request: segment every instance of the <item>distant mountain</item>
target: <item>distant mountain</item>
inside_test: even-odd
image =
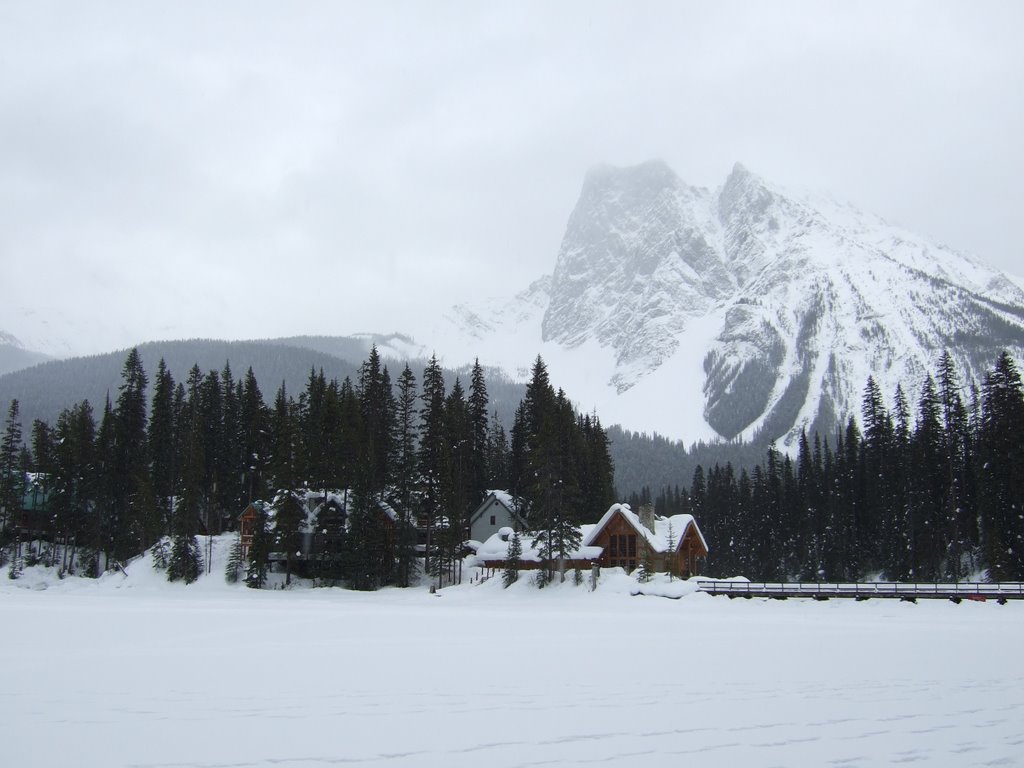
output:
[[[830,199],[790,194],[737,165],[717,191],[688,186],[664,163],[655,161],[628,168],[602,166],[589,172],[568,223],[552,275],[538,280],[520,295],[451,310],[432,340],[457,359],[473,349],[482,361],[520,372],[541,351],[553,376],[584,409],[595,407],[604,421],[693,441],[712,438],[779,439],[790,445],[801,428],[832,428],[836,421],[858,412],[866,379],[872,374],[888,398],[901,381],[912,400],[943,349],[950,349],[966,383],[979,381],[1004,347],[1019,358],[1024,350],[1024,289],[1013,279],[965,255]]]
[[[0,375],[32,366],[51,359],[49,355],[28,349],[13,335],[0,330]]]
[[[296,337],[288,339],[246,341],[196,340],[151,342],[137,346],[151,384],[160,359],[164,359],[175,380],[183,382],[194,363],[204,372],[221,369],[229,361],[235,380],[242,378],[251,366],[265,399],[270,403],[283,380],[288,392],[295,397],[304,389],[311,370],[323,370],[326,377],[357,380],[359,367],[375,342],[395,382],[407,360],[419,382],[426,361],[420,356],[408,357],[402,352],[419,352],[411,340],[397,334],[382,336],[366,334],[355,337]],[[49,361],[33,367],[0,375],[0,403],[5,410],[11,399],[18,398],[23,431],[27,439],[32,421],[37,418],[53,423],[60,410],[84,399],[91,401],[98,420],[107,394],[116,401],[127,349],[99,355]],[[492,406],[508,424],[523,394],[523,385],[510,379],[499,370],[490,369],[485,371]],[[464,387],[468,387],[469,367],[445,370],[446,383],[451,386],[457,376],[461,377]]]

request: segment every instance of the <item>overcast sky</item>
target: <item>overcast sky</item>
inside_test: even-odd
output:
[[[65,337],[75,352],[95,352],[150,339],[196,336],[246,338],[312,333],[416,331],[416,316],[474,296],[510,293],[552,269],[563,231],[588,166],[663,158],[689,183],[717,188],[736,161],[783,186],[821,190],[1018,274],[1023,273],[1024,149],[1024,2],[699,3],[661,2],[195,2],[0,2],[0,327],[42,345]]]

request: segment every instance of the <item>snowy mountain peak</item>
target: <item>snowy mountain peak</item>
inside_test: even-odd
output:
[[[718,228],[710,212],[710,194],[686,185],[662,161],[653,161],[621,170],[606,165],[589,173],[576,207],[571,214],[552,277],[551,298],[543,319],[542,339],[573,348],[590,338],[614,351],[617,370],[613,377],[616,390],[626,390],[642,373],[658,366],[677,346],[688,317],[705,312],[732,289],[732,282],[717,250]],[[663,322],[649,323],[647,317],[663,318]]]
[[[534,338],[539,314],[541,349],[550,368],[587,407],[597,406],[604,420],[690,439],[758,435],[788,442],[803,428],[831,428],[835,421],[856,412],[868,374],[890,396],[898,381],[912,391],[945,348],[950,349],[966,382],[975,382],[1003,347],[1019,356],[1024,350],[1024,292],[1012,279],[960,253],[831,200],[791,194],[771,185],[737,162],[717,192],[689,186],[661,160],[630,167],[597,166],[587,173],[576,205],[570,215],[547,292],[534,297],[520,323],[505,312],[499,333],[489,312],[461,307],[454,325],[470,333],[485,357],[492,338]],[[508,360],[505,368],[522,371],[530,360]],[[489,359],[498,363],[504,353],[496,346]]]
[[[737,163],[727,178],[719,193],[718,202],[718,215],[724,226],[737,217],[750,218],[764,215],[770,209],[775,198],[764,182]]]
[[[5,345],[17,349],[23,350],[24,346],[20,340],[15,336],[0,329],[0,345]]]

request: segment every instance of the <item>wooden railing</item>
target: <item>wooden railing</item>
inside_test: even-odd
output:
[[[864,583],[820,582],[753,582],[713,580],[701,580],[698,585],[698,591],[733,597],[766,597],[773,598],[806,597],[818,599],[841,598],[867,599],[872,598],[896,598],[906,600],[926,599],[975,600],[995,599],[1001,602],[1010,599],[1024,599],[1024,583],[1014,582],[989,583],[981,582],[948,583],[930,582],[868,582]]]

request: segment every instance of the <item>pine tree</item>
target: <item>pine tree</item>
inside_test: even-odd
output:
[[[491,417],[488,430],[486,449],[487,455],[485,462],[488,469],[488,478],[495,488],[502,489],[511,489],[510,468],[510,451],[507,434],[498,416],[497,411],[493,411]]]
[[[580,512],[580,499],[576,461],[581,451],[576,421],[570,405],[562,392],[556,394],[550,383],[546,366],[539,355],[535,361],[530,380],[513,429],[513,442],[520,454],[513,459],[521,464],[515,474],[521,478],[523,496],[530,525],[538,532],[532,544],[539,549],[544,562],[543,575],[538,575],[537,585],[542,587],[551,580],[556,557],[561,564],[570,552],[579,546],[579,530],[575,524]]]
[[[55,432],[55,464],[52,488],[57,537],[64,543],[60,571],[65,573],[74,569],[78,547],[86,547],[90,539],[90,532],[95,529],[95,496],[96,486],[95,449],[96,426],[91,406],[88,401],[84,401],[60,413]]]
[[[422,515],[426,523],[426,548],[425,567],[429,573],[439,578],[446,565],[441,561],[443,549],[440,545],[441,532],[447,527],[448,519],[443,506],[443,501],[450,464],[450,454],[444,420],[445,408],[445,385],[441,368],[436,357],[432,357],[424,371],[421,396],[420,425],[420,435],[418,455],[421,494],[420,499]]]
[[[445,442],[449,450],[447,480],[442,498],[444,507],[449,512],[450,522],[445,531],[443,547],[445,551],[444,558],[448,565],[450,578],[454,579],[459,556],[463,543],[469,536],[469,518],[478,501],[474,496],[471,477],[473,436],[469,410],[461,383],[458,376],[444,404]]]
[[[865,560],[861,569],[870,570],[880,567],[882,559],[881,549],[882,533],[886,527],[883,521],[890,516],[891,492],[887,482],[887,471],[892,458],[892,423],[885,409],[881,393],[873,378],[869,376],[862,402],[862,447],[857,474],[863,484],[863,499],[857,545],[864,551]]]
[[[217,505],[224,515],[227,522],[232,523],[235,517],[249,500],[248,489],[243,487],[243,447],[241,437],[241,400],[244,393],[244,385],[241,391],[233,375],[229,361],[225,361],[225,365],[220,374],[222,426],[217,475],[218,480]]]
[[[160,359],[155,380],[147,434],[147,442],[150,474],[161,517],[159,534],[164,535],[170,533],[172,524],[171,517],[173,498],[177,484],[177,471],[175,443],[174,404],[174,396],[175,384],[163,358]]]
[[[230,549],[225,571],[225,580],[229,583],[237,583],[240,577],[243,562],[242,555],[242,548],[240,536],[236,535],[235,539]]]
[[[887,529],[883,532],[885,553],[884,562],[887,577],[894,580],[903,580],[909,576],[911,565],[910,556],[912,548],[910,537],[911,515],[908,487],[911,463],[910,450],[910,413],[905,394],[901,386],[897,385],[894,400],[893,414],[894,418],[893,449],[893,459],[888,469],[888,473],[893,491],[892,507]]]
[[[325,449],[331,458],[326,462],[328,485],[345,488],[362,487],[369,494],[379,495],[381,488],[371,489],[369,484],[379,482],[371,476],[376,474],[367,454],[364,450],[366,430],[359,397],[350,379],[346,377],[338,387],[336,380],[332,380],[328,388],[325,409],[325,428],[330,434],[324,436]]]
[[[273,502],[275,524],[273,542],[275,550],[284,553],[285,559],[285,586],[290,585],[293,562],[300,555],[302,527],[305,521],[305,512],[302,502],[297,493],[287,489],[281,489],[277,493]]]
[[[641,544],[641,556],[638,568],[637,577],[638,582],[642,583],[646,583],[650,581],[653,575],[653,565],[652,561],[651,548],[645,539]]]
[[[811,580],[818,578],[819,558],[817,549],[820,519],[820,478],[816,469],[815,452],[812,452],[806,430],[802,429],[798,444],[797,473],[797,488],[799,516],[797,536],[801,559],[799,569],[800,579]],[[816,433],[817,461],[820,466],[820,442]]]
[[[334,455],[334,444],[337,432],[328,426],[326,410],[328,389],[327,382],[322,370],[318,372],[312,368],[305,389],[299,396],[301,459],[299,469],[299,476],[312,487],[321,489],[327,487],[329,471],[327,466]],[[334,405],[337,409],[337,390],[335,386],[334,393]]]
[[[94,477],[92,513],[89,517],[89,524],[84,527],[80,556],[87,576],[97,577],[106,569],[112,540],[112,516],[110,511],[115,499],[116,470],[115,451],[115,419],[109,395],[105,400],[103,413],[96,434],[94,457]]]
[[[587,516],[599,513],[615,502],[614,465],[611,457],[609,440],[598,416],[594,414],[583,417],[580,423],[584,445],[584,452],[581,464],[582,472],[578,485],[581,490],[581,512]]]
[[[270,451],[267,438],[269,418],[263,396],[251,367],[247,371],[242,383],[241,393],[238,404],[238,432],[240,467],[235,468],[241,480],[241,491],[248,500],[266,498],[268,487],[265,474]]]
[[[18,553],[17,535],[18,516],[20,512],[24,493],[25,479],[18,466],[18,457],[22,442],[22,433],[19,415],[20,408],[18,399],[12,399],[9,405],[3,437],[0,443],[0,508],[3,514],[0,524],[0,532],[6,540],[12,542],[12,561]]]
[[[398,514],[395,536],[396,558],[396,584],[401,587],[408,587],[411,582],[416,559],[416,531],[414,509],[414,493],[417,471],[416,440],[416,378],[407,364],[399,378],[396,402],[395,436],[394,441],[396,448],[394,475],[394,488],[390,503]]]
[[[202,554],[196,536],[178,534],[173,537],[170,557],[168,561],[167,572],[168,581],[182,581],[186,584],[190,584],[197,580],[203,568]]]
[[[110,556],[116,561],[122,561],[146,548],[154,542],[146,540],[154,535],[145,530],[145,522],[139,496],[140,488],[148,473],[146,444],[147,416],[145,392],[148,381],[137,348],[133,348],[126,358],[122,372],[122,379],[114,413],[113,473],[111,477],[113,494],[109,532]]]
[[[204,479],[206,470],[204,428],[202,401],[203,376],[198,366],[194,365],[190,372],[188,380],[188,401],[180,418],[183,447],[180,498],[173,512],[173,530],[171,554],[167,571],[168,581],[184,580],[187,585],[197,579],[202,567],[202,561],[196,535],[201,514],[204,510],[206,491]]]
[[[295,404],[287,395],[285,382],[283,380],[275,396],[273,410],[269,418],[270,430],[270,449],[267,467],[267,473],[274,488],[295,488],[298,484],[297,464],[298,460],[297,437],[295,431]]]
[[[522,548],[521,539],[518,532],[514,532],[511,537],[508,548],[505,568],[503,572],[503,586],[507,588],[517,581],[519,577],[519,571],[521,566]]]
[[[944,495],[946,487],[946,473],[943,468],[944,440],[939,399],[932,376],[928,376],[923,384],[919,402],[917,420],[911,440],[910,452],[915,470],[911,476],[910,495],[911,506],[912,577],[916,580],[934,580],[939,577],[946,548],[943,543]]]
[[[223,518],[227,512],[220,506],[221,477],[220,472],[224,470],[227,457],[227,441],[224,434],[223,407],[223,394],[219,374],[211,369],[203,378],[200,390],[200,418],[203,447],[204,466],[202,471],[203,507],[200,511],[207,533],[220,532]]]
[[[973,496],[973,483],[970,478],[972,449],[968,428],[968,414],[961,395],[959,380],[951,354],[946,349],[940,357],[938,375],[939,401],[941,405],[943,429],[944,479],[942,536],[946,542],[944,575],[955,582],[964,576],[978,541],[975,506]]]
[[[392,479],[393,461],[395,452],[394,439],[395,428],[394,423],[396,405],[389,375],[386,366],[382,366],[375,344],[371,349],[369,357],[362,365],[356,395],[359,401],[362,431],[361,437],[362,467],[369,492],[379,497]]]
[[[247,587],[257,589],[262,588],[266,582],[269,565],[270,548],[271,544],[269,531],[267,529],[267,516],[262,504],[256,504],[257,514],[254,527],[253,537],[248,552],[245,582]]]
[[[387,546],[381,513],[373,497],[360,486],[366,481],[360,480],[353,495],[345,553],[345,571],[350,587],[362,591],[372,591],[389,582],[393,572],[393,562]]]
[[[468,413],[470,442],[467,473],[469,493],[469,501],[472,507],[476,507],[486,495],[489,483],[494,474],[487,461],[492,457],[489,448],[489,400],[485,377],[478,359],[474,363],[471,376],[468,400]]]

